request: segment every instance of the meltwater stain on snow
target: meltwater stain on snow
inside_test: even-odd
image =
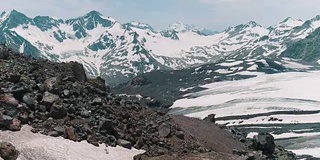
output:
[[[135,155],[145,152],[134,149],[130,150],[120,147],[105,147],[105,145],[100,145],[100,147],[96,147],[90,144],[85,141],[80,142],[76,142],[59,137],[52,137],[39,134],[35,134],[30,131],[31,127],[29,126],[24,126],[21,131],[17,132],[5,131],[0,131],[0,140],[12,143],[19,151],[20,153],[18,160],[56,160],[132,160]]]

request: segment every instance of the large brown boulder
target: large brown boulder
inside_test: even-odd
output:
[[[3,142],[1,142],[0,145],[0,155],[2,159],[7,160],[16,160],[18,158],[19,152],[11,143]]]
[[[4,94],[0,95],[0,104],[1,102],[14,107],[18,106],[19,103],[12,94]]]

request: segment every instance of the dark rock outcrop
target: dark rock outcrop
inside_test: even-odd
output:
[[[214,123],[215,123],[216,119],[215,121],[215,114],[211,114],[209,115],[202,120],[207,121]]]
[[[76,62],[71,62],[71,66],[74,76],[75,79],[79,81],[86,81],[87,78],[84,68],[80,63]]]

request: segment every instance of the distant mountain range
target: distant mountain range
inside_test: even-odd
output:
[[[0,15],[0,42],[5,44],[15,50],[40,58],[45,58],[55,61],[77,61],[82,63],[85,67],[89,75],[97,76],[101,76],[110,84],[114,85],[126,82],[133,77],[139,74],[155,70],[164,70],[179,69],[207,63],[213,63],[223,59],[242,59],[259,58],[273,56],[283,56],[294,57],[288,53],[282,54],[288,47],[305,38],[318,27],[320,27],[320,15],[310,20],[305,21],[288,18],[276,25],[265,28],[253,21],[248,23],[228,28],[221,32],[217,32],[178,22],[171,25],[165,30],[157,31],[150,25],[138,22],[121,23],[110,17],[106,17],[96,11],[92,11],[84,15],[77,18],[64,20],[45,16],[39,16],[31,18],[15,10],[8,13],[4,12]],[[319,60],[320,56],[311,60],[315,62]]]

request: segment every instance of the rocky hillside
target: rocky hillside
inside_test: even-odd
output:
[[[189,155],[195,156],[224,157],[234,157],[233,159],[271,158],[280,157],[287,159],[294,159],[294,155],[275,145],[271,136],[262,134],[255,139],[246,139],[237,130],[218,126],[214,124],[215,120],[213,114],[204,120],[168,115],[164,112],[147,108],[137,99],[132,99],[115,95],[110,92],[103,79],[99,78],[93,79],[87,78],[83,66],[77,62],[63,63],[57,63],[44,60],[37,60],[25,55],[15,54],[10,50],[3,47],[0,50],[0,116],[0,127],[4,130],[19,131],[24,123],[33,126],[32,132],[55,137],[61,136],[72,141],[81,141],[85,140],[95,146],[103,145],[114,146],[119,145],[126,148],[144,149],[146,153],[136,156],[135,159],[148,159],[152,157],[167,156],[172,157],[176,156],[181,157]],[[192,126],[197,126],[200,132],[195,132]],[[231,130],[236,134],[232,134]]]
[[[262,58],[268,56],[277,56],[286,49],[288,45],[306,37],[310,33],[320,26],[319,20],[319,16],[307,21],[297,20],[288,18],[278,24],[265,28],[255,22],[250,22],[232,27],[218,33],[191,25],[185,24],[178,22],[171,25],[166,29],[158,31],[148,24],[137,22],[122,23],[110,17],[104,16],[96,11],[92,11],[82,16],[71,19],[56,19],[46,16],[39,16],[32,18],[14,10],[8,13],[4,12],[0,15],[0,42],[5,44],[16,51],[23,52],[37,58],[44,58],[55,61],[60,62],[76,61],[82,64],[89,75],[100,76],[106,80],[109,84],[116,85],[127,81],[137,75],[155,70],[164,70],[179,69],[202,64],[216,62],[222,59],[239,59]]]

